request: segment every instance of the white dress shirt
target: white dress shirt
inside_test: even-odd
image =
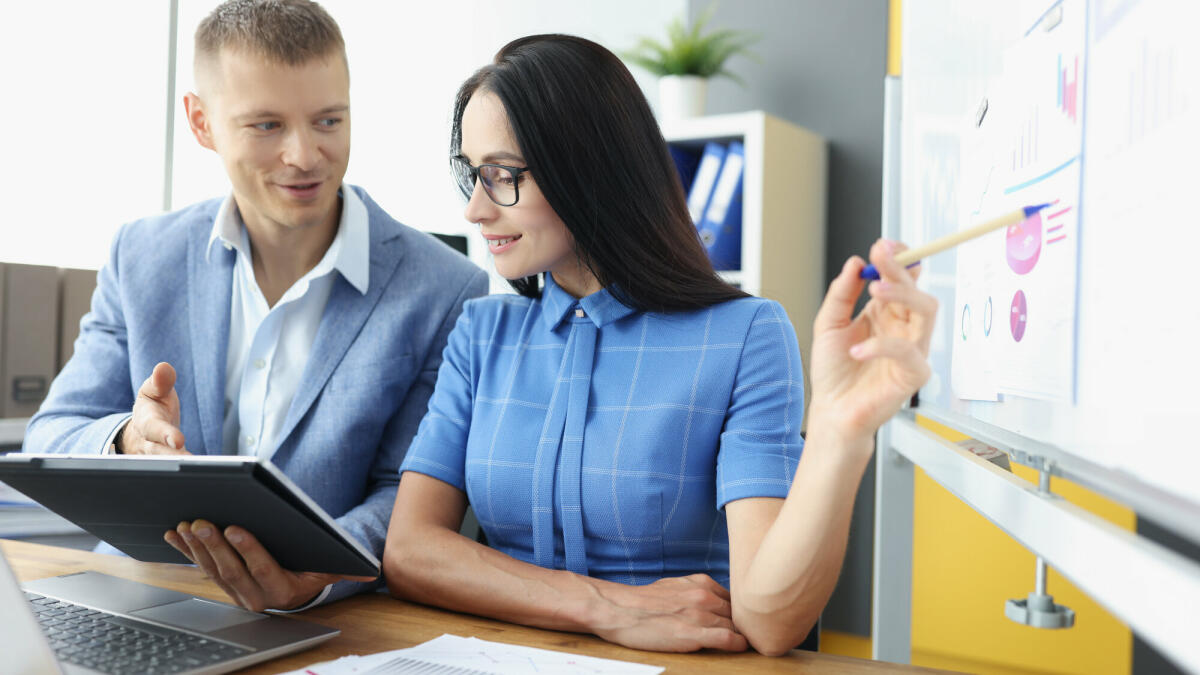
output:
[[[209,241],[208,256],[217,242],[236,252],[232,284],[223,427],[223,453],[270,458],[280,440],[278,436],[307,365],[311,350],[337,272],[361,293],[367,292],[369,275],[369,231],[367,211],[358,196],[351,189],[343,189],[341,217],[335,238],[318,264],[293,284],[270,308],[253,273],[250,238],[232,196],[225,200],[217,213]]]

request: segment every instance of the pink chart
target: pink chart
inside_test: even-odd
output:
[[[1058,79],[1057,96],[1057,107],[1073,122],[1077,122],[1077,105],[1079,68],[1079,56],[1074,56],[1073,70],[1069,71],[1062,63],[1062,57],[1060,53],[1058,60],[1057,75]],[[1072,75],[1068,81],[1068,73]]]
[[[1014,296],[1011,306],[1010,326],[1012,335],[1016,342],[1020,342],[1024,336],[1026,330],[1027,318],[1027,303],[1025,295],[1022,290],[1018,290]]]
[[[1023,221],[1008,228],[1006,235],[1006,259],[1009,266],[1014,272],[1020,275],[1028,274],[1035,266],[1041,253],[1042,241],[1042,221],[1041,214],[1037,213]]]

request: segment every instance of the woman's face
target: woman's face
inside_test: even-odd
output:
[[[465,211],[466,220],[479,225],[500,274],[507,279],[517,279],[550,271],[559,285],[579,298],[600,289],[594,278],[580,263],[574,251],[573,239],[563,222],[549,204],[537,185],[537,167],[521,174],[518,203],[505,207],[496,205],[485,191],[481,180],[476,182]],[[486,91],[477,91],[468,101],[462,116],[461,156],[471,165],[497,164],[521,168],[527,165],[512,134],[505,109],[496,95]]]

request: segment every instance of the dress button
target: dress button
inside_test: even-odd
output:
[[[575,316],[578,318],[583,318],[585,317],[585,313],[583,309],[579,308],[578,307],[575,311]]]
[[[256,443],[256,438],[252,435],[248,435],[245,437],[245,441],[248,446],[252,446]]]
[[[266,367],[266,361],[260,358],[255,360],[253,364],[256,369],[261,370]]]

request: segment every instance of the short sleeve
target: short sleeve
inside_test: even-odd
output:
[[[723,508],[728,502],[749,497],[787,497],[803,447],[801,433],[804,399],[802,364],[795,332],[783,308],[775,301],[764,301],[754,315],[746,336],[721,437],[717,463],[717,508]]]
[[[464,475],[466,449],[474,397],[474,381],[471,365],[471,311],[473,303],[468,300],[448,338],[434,391],[429,401],[428,409],[400,468],[400,472],[412,471],[428,475],[466,492]]]

